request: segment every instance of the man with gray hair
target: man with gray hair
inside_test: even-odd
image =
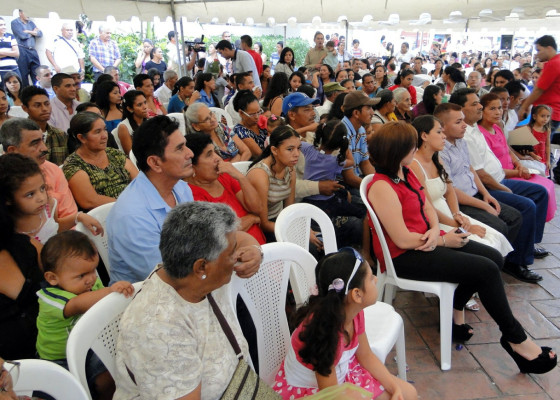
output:
[[[90,60],[93,65],[94,79],[96,80],[104,71],[105,67],[112,66],[117,67],[121,62],[121,56],[119,48],[116,42],[111,39],[111,29],[103,25],[99,26],[99,36],[91,41],[89,45],[89,52]]]
[[[163,223],[168,213],[178,204],[193,201],[191,189],[183,179],[193,175],[192,158],[194,153],[187,147],[185,137],[180,133],[178,122],[166,116],[157,116],[146,121],[138,128],[133,137],[132,151],[136,158],[140,173],[119,196],[107,219],[107,227],[111,282],[122,280],[133,282],[144,280],[162,259],[159,249],[160,236]],[[257,271],[261,261],[261,251],[257,241],[250,235],[244,232],[236,232],[238,250],[236,256],[239,264],[234,268],[240,277],[249,277]]]
[[[85,71],[84,54],[81,44],[74,38],[74,29],[73,24],[66,22],[62,26],[60,35],[57,35],[49,45],[45,51],[47,58],[57,73],[61,72],[66,68],[70,67],[81,74],[83,80]]]
[[[162,86],[155,91],[154,95],[163,105],[167,109],[172,93],[174,86],[178,79],[178,76],[176,72],[172,70],[166,70],[163,75],[164,83]]]
[[[18,153],[29,157],[35,160],[39,165],[45,180],[48,195],[55,198],[57,201],[58,217],[64,217],[76,214],[78,210],[75,201],[69,188],[68,183],[62,171],[57,165],[47,161],[48,150],[43,140],[43,133],[38,124],[30,119],[18,118],[11,118],[4,123],[0,129],[0,143],[3,147],[5,153]]]
[[[481,82],[482,78],[480,73],[477,71],[471,71],[468,76],[467,83],[468,87],[475,90],[479,98],[480,98],[484,95],[489,93],[490,92],[481,87]]]

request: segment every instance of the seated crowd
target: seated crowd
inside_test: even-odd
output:
[[[464,309],[477,310],[475,292],[502,333],[500,343],[524,373],[546,373],[557,364],[556,354],[548,347],[539,347],[527,335],[511,311],[499,271],[531,284],[543,279],[528,267],[550,253],[540,246],[546,222],[555,217],[556,205],[550,150],[551,134],[557,126],[559,103],[541,104],[553,78],[547,64],[533,86],[506,69],[485,72],[486,60],[472,58],[453,64],[431,53],[435,68],[428,75],[423,57],[415,57],[404,42],[400,53],[377,60],[365,58],[356,39],[349,54],[342,39],[328,40],[319,31],[299,71],[293,50],[281,43],[269,66],[264,65],[262,49],[244,34],[237,49],[225,33],[222,41],[210,45],[205,63],[189,63],[189,77],[181,77],[163,61],[162,51],[146,40],[136,62],[138,72],[131,85],[119,81],[117,68],[94,63],[97,79],[89,99],[79,94],[77,71],[57,72],[48,84],[52,94],[39,85],[24,87],[14,98],[6,87],[0,91],[0,220],[0,303],[2,307],[0,357],[11,359],[40,357],[66,367],[66,342],[71,328],[96,302],[113,291],[128,297],[135,293],[131,283],[144,281],[142,289],[123,314],[117,346],[117,376],[111,376],[93,351],[87,356],[87,376],[94,398],[143,398],[218,399],[225,392],[239,361],[222,328],[224,317],[242,354],[255,362],[256,342],[247,332],[255,327],[241,314],[236,316],[227,299],[227,285],[233,272],[245,279],[257,273],[262,259],[261,245],[275,241],[275,222],[283,209],[300,201],[321,208],[332,221],[340,251],[325,255],[319,225],[311,224],[310,251],[317,259],[317,291],[296,314],[290,348],[272,387],[282,399],[300,398],[346,381],[362,387],[378,399],[417,399],[415,387],[391,375],[371,351],[365,334],[363,309],[377,300],[375,260],[385,269],[379,238],[373,229],[359,191],[364,176],[375,174],[367,190],[367,199],[380,220],[395,268],[401,278],[458,283],[453,304],[453,340],[465,343],[476,333],[465,321]],[[90,238],[72,228],[80,222],[94,235],[108,236],[108,279],[96,273],[100,258]],[[508,136],[528,111],[530,128],[538,144],[521,148],[508,145]],[[548,35],[535,41],[542,61],[556,57],[556,42]],[[86,213],[107,203],[114,203],[104,225]],[[9,117],[8,95],[12,105],[20,104],[28,118]],[[240,172],[234,162],[250,162],[247,172]],[[20,79],[15,73],[6,77],[6,83]],[[555,87],[560,87],[560,72],[556,70]],[[472,69],[466,80],[462,68]]]

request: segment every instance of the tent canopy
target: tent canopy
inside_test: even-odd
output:
[[[363,24],[369,26],[391,25],[387,21],[394,23],[407,21],[419,25],[427,24],[431,20],[464,25],[468,19],[484,22],[503,20],[507,18],[532,19],[544,19],[547,12],[560,15],[552,10],[560,9],[559,0],[535,0],[531,2],[516,0],[458,0],[445,2],[437,1],[422,2],[415,0],[305,0],[305,2],[292,0],[143,0],[73,0],[69,1],[51,0],[19,0],[17,7],[24,9],[30,17],[47,17],[49,12],[56,11],[62,19],[75,19],[80,14],[86,14],[92,20],[105,20],[108,15],[114,16],[116,20],[129,20],[133,15],[143,20],[151,20],[156,16],[162,19],[172,15],[173,2],[177,18],[186,17],[188,21],[211,22],[225,24],[233,17],[236,23],[244,23],[249,17],[257,24],[270,23],[269,18],[274,18],[274,23],[278,24],[287,23],[293,16],[300,23],[320,22],[315,18],[319,16],[321,22],[335,22],[345,19],[350,23]],[[11,15],[14,9],[14,4],[7,0],[0,2],[0,15]]]

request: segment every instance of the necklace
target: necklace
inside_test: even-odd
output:
[[[39,214],[40,219],[39,226],[36,228],[30,231],[18,231],[18,233],[26,235],[35,235],[42,227],[44,223],[44,219],[43,214],[44,213]]]

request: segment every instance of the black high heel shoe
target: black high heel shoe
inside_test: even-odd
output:
[[[510,344],[503,337],[499,340],[502,346],[513,359],[519,368],[521,373],[543,374],[553,369],[557,364],[557,355],[550,359],[550,351],[553,350],[549,347],[541,347],[542,351],[538,357],[532,360],[528,360],[514,351]]]
[[[467,341],[473,336],[473,332],[469,332],[469,330],[473,330],[472,326],[471,326],[467,324],[458,325],[454,323],[453,322],[452,329],[452,338],[454,342],[463,343]]]

